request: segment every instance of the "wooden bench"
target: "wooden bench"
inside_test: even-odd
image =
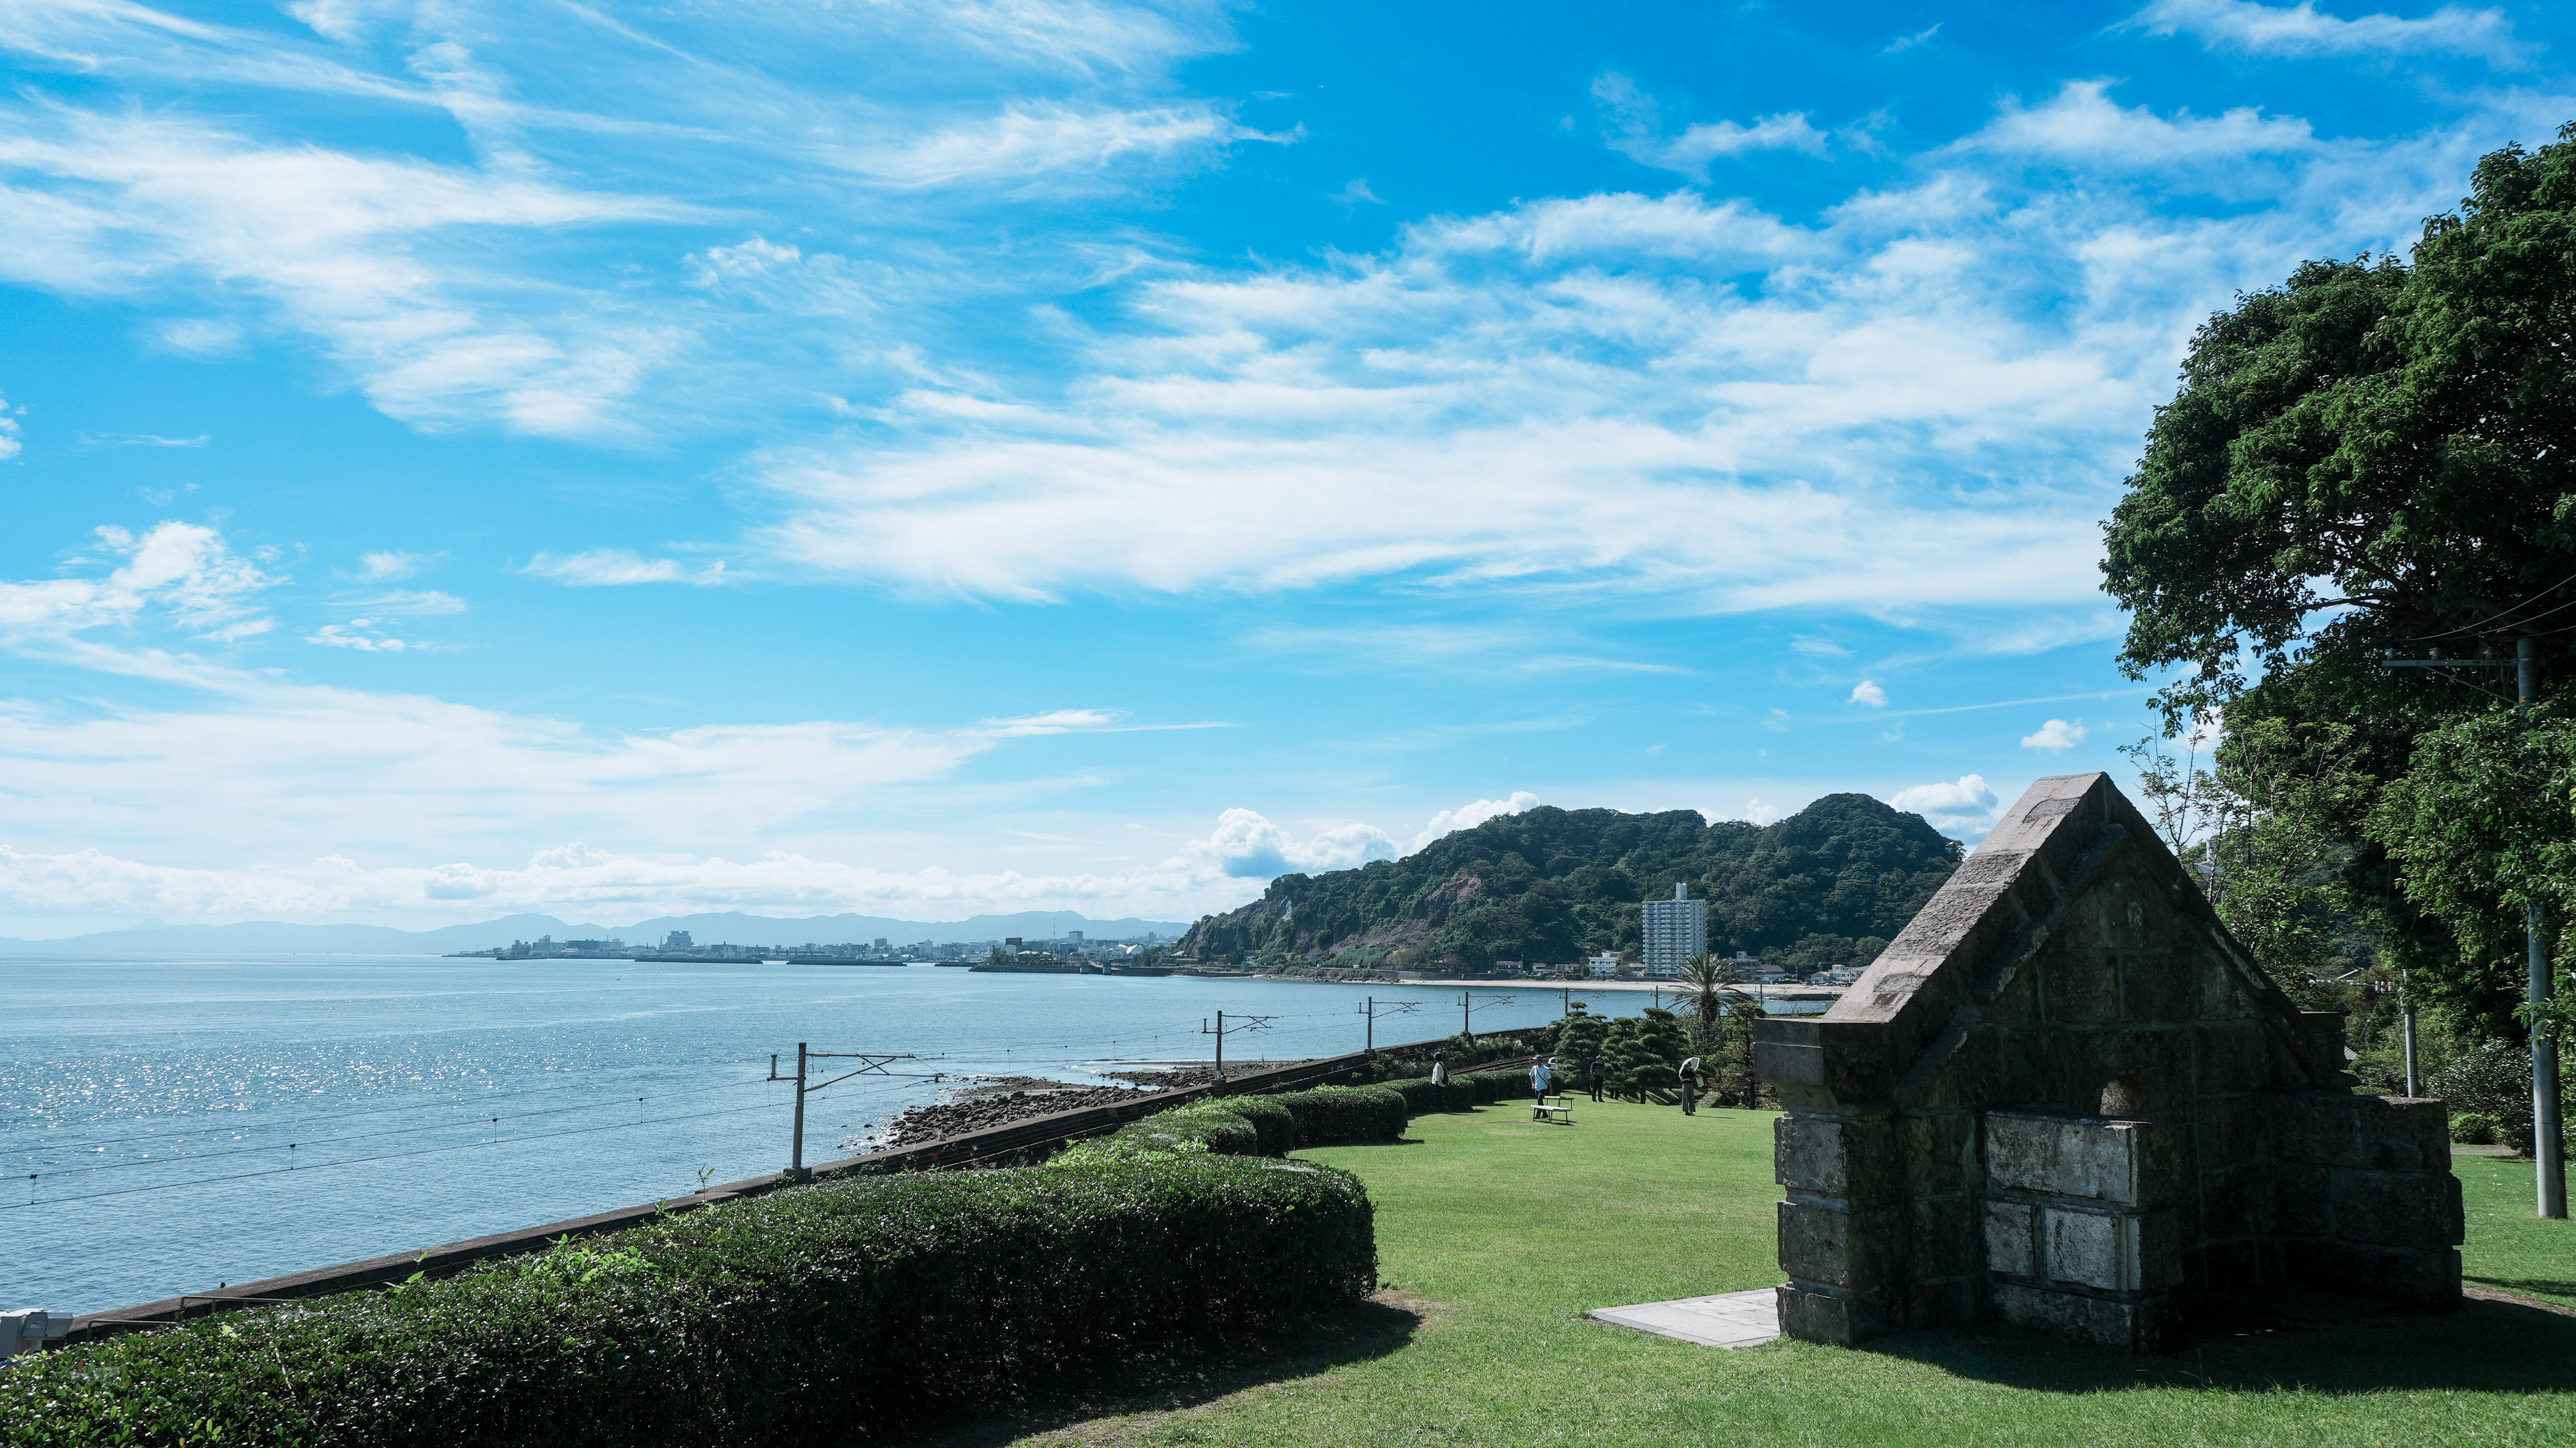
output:
[[[1572,1124],[1573,1107],[1570,1098],[1558,1097],[1553,1105],[1543,1099],[1533,1101],[1533,1121],[1554,1121],[1564,1124]]]

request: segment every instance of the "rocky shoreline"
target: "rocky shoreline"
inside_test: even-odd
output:
[[[974,1078],[977,1083],[955,1092],[949,1100],[909,1109],[898,1116],[871,1144],[879,1149],[913,1146],[1064,1111],[1118,1104],[1160,1091],[1196,1085],[1214,1078],[1211,1068],[1183,1068],[1175,1070],[1143,1070],[1105,1073],[1136,1084],[1128,1086],[1090,1086],[1032,1077],[1015,1076]]]
[[[1130,1102],[1144,1096],[1206,1084],[1217,1079],[1213,1066],[1183,1066],[1170,1068],[1137,1068],[1099,1073],[1132,1084],[1124,1086],[1087,1085],[1026,1076],[975,1077],[942,1101],[905,1110],[882,1130],[841,1144],[847,1148],[877,1150],[916,1146],[1065,1111]],[[1432,1054],[1444,1048],[1446,1042],[1430,1041],[1389,1048],[1384,1053],[1398,1077],[1423,1073]],[[1544,1035],[1540,1032],[1499,1032],[1492,1035],[1508,1038]],[[1295,1063],[1284,1061],[1257,1062],[1262,1069]],[[1256,1063],[1244,1063],[1237,1069],[1249,1069]]]

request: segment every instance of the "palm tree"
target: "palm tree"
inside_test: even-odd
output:
[[[1694,1053],[1706,1057],[1716,1052],[1720,1018],[1737,1005],[1753,1005],[1752,997],[1733,987],[1735,968],[1724,958],[1713,953],[1701,953],[1684,963],[1672,982],[1679,996],[1672,1007],[1677,1014],[1690,1018]]]

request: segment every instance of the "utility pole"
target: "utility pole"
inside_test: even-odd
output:
[[[1366,1050],[1374,1052],[1373,1033],[1374,1021],[1379,1014],[1398,1014],[1418,1012],[1421,1003],[1417,1001],[1389,1002],[1382,1009],[1373,996],[1367,998],[1362,1011],[1367,1018]]]
[[[2534,1116],[2537,1216],[2547,1219],[2567,1218],[2559,1069],[2556,1046],[2545,1024],[2554,991],[2541,908],[2537,900],[2526,902],[2527,1000],[2534,1014],[2529,1038]],[[2387,667],[2433,668],[2452,680],[2502,698],[2501,694],[2449,670],[2464,667],[2514,667],[2516,676],[2516,711],[2527,728],[2538,688],[2538,654],[2536,640],[2528,636],[2518,639],[2514,658],[2444,659],[2435,648],[2425,660],[2401,660],[2388,653],[2381,661]]]
[[[2415,1003],[2408,986],[2406,974],[2401,972],[2399,988],[2402,1017],[2405,1082],[2406,1094],[2411,1098],[2421,1096],[2417,1063],[2417,1020]]]
[[[2553,984],[2541,906],[2536,899],[2527,901],[2525,912],[2529,1003],[2533,1010],[2530,1035],[2535,1123],[2535,1152],[2538,1180],[2538,1216],[2562,1220],[2568,1216],[2566,1205],[2559,1068],[2556,1046],[2547,1026]],[[2538,659],[2536,641],[2527,636],[2517,641],[2517,708],[2526,726],[2537,694]]]
[[[1226,1034],[1263,1029],[1273,1017],[1265,1015],[1239,1017],[1240,1024],[1227,1026],[1224,1012],[1220,1011],[1216,1015],[1215,1027],[1211,1029],[1206,1019],[1202,1020],[1202,1034],[1215,1035],[1215,1072],[1220,1083],[1225,1080],[1223,1068],[1223,1044]]]
[[[793,1081],[795,1090],[790,1173],[801,1174],[807,1096],[861,1074],[897,1075],[884,1069],[891,1062],[916,1059],[910,1055],[867,1053],[831,1053],[810,1051],[806,1042],[797,1045],[797,1065],[793,1075],[782,1075],[778,1069],[779,1054],[773,1053],[768,1081]],[[820,1059],[858,1059],[863,1065],[828,1081],[808,1085],[808,1062]],[[943,1073],[900,1073],[938,1075]]]
[[[1472,1042],[1472,1011],[1475,1001],[1479,998],[1475,993],[1462,990],[1461,995],[1462,1021],[1462,1036]],[[1508,1001],[1513,997],[1497,994],[1488,994],[1480,997],[1488,1003]]]

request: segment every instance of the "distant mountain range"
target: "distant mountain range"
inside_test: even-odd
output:
[[[699,944],[726,943],[761,947],[870,941],[882,937],[894,944],[977,942],[1009,938],[1050,939],[1074,929],[1098,939],[1138,938],[1150,932],[1170,940],[1189,928],[1186,923],[1135,919],[1094,920],[1077,913],[1035,911],[973,917],[959,922],[920,922],[851,914],[794,918],[757,916],[733,912],[660,917],[622,926],[570,923],[551,915],[517,914],[482,922],[417,932],[369,925],[304,925],[274,922],[150,927],[47,940],[0,939],[0,954],[98,956],[181,953],[441,954],[488,949],[547,935],[559,940],[621,938],[631,944],[658,944],[670,930],[688,930]]]

